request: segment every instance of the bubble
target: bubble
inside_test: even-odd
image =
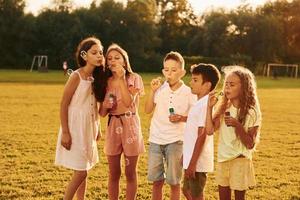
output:
[[[122,134],[123,132],[123,128],[121,127],[117,127],[115,130],[116,133],[118,134]]]
[[[127,142],[128,144],[132,144],[134,141],[132,137],[128,137],[130,138],[127,138]]]
[[[135,135],[132,137],[134,142],[135,141],[137,140],[137,136]]]
[[[71,76],[70,75],[74,72],[73,71],[72,69],[68,69],[67,71],[67,75]]]
[[[129,166],[130,164],[130,162],[128,158],[125,158],[125,166]]]

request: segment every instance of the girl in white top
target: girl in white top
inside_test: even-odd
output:
[[[77,190],[77,199],[84,199],[86,187],[86,183],[87,171],[93,167],[98,161],[98,154],[96,141],[99,137],[99,133],[98,120],[99,122],[97,100],[102,103],[104,98],[106,85],[106,79],[103,69],[103,48],[100,41],[96,38],[91,37],[83,40],[77,48],[76,57],[78,63],[79,69],[72,73],[65,87],[61,103],[60,115],[61,121],[61,125],[58,138],[56,153],[55,164],[74,170],[74,173],[71,180],[66,189],[64,197],[65,200],[73,199],[74,194]]]
[[[241,200],[245,199],[245,194],[247,189],[255,185],[254,171],[252,161],[252,154],[259,138],[259,130],[261,126],[261,113],[256,91],[256,85],[254,75],[248,69],[238,66],[231,66],[224,69],[225,75],[223,90],[224,95],[218,105],[213,117],[212,116],[212,107],[216,104],[218,99],[214,92],[211,92],[208,104],[206,127],[208,133],[211,133],[219,128],[218,155],[218,160],[216,180],[219,187],[219,192],[220,200],[230,200],[231,196],[231,190],[234,190],[235,198],[237,200]]]

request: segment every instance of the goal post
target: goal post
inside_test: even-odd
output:
[[[34,55],[31,66],[30,71],[31,72],[32,72],[35,65],[37,65],[39,73],[40,72],[47,72],[48,70],[48,56],[46,55]]]
[[[270,72],[272,72],[272,68],[274,70],[276,69],[274,69],[275,67],[278,68],[286,68],[286,72],[289,72],[289,69],[291,73],[290,73],[292,77],[297,78],[298,76],[298,64],[286,64],[272,63],[268,63],[267,66],[264,67],[263,73],[264,77],[266,75],[268,78],[271,74],[272,75]],[[277,72],[275,71],[273,72],[273,77],[275,72],[276,73]]]

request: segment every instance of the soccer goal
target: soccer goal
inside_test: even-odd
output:
[[[264,70],[263,73],[265,77],[265,74],[268,78],[271,75],[275,78],[279,75],[279,71],[282,72],[283,69],[285,74],[288,76],[296,78],[298,77],[298,64],[284,64],[274,63],[270,63],[266,66],[265,65]],[[283,73],[280,73],[281,74]]]
[[[37,65],[39,73],[40,72],[47,72],[48,70],[48,65],[47,67],[48,60],[48,56],[46,55],[35,55],[33,58],[30,70],[31,73],[34,67],[35,66]]]

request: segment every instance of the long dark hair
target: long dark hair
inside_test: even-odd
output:
[[[107,80],[107,76],[104,70],[104,65],[100,65],[102,66],[97,66],[93,71],[93,76],[94,80],[92,84],[93,91],[96,98],[98,102],[103,102],[105,97],[106,92]],[[98,38],[94,37],[89,37],[81,41],[77,48],[76,54],[75,55],[78,66],[78,68],[83,67],[86,65],[86,61],[81,57],[80,53],[83,51],[87,52],[93,45],[99,45],[103,51],[103,47],[100,40]]]

